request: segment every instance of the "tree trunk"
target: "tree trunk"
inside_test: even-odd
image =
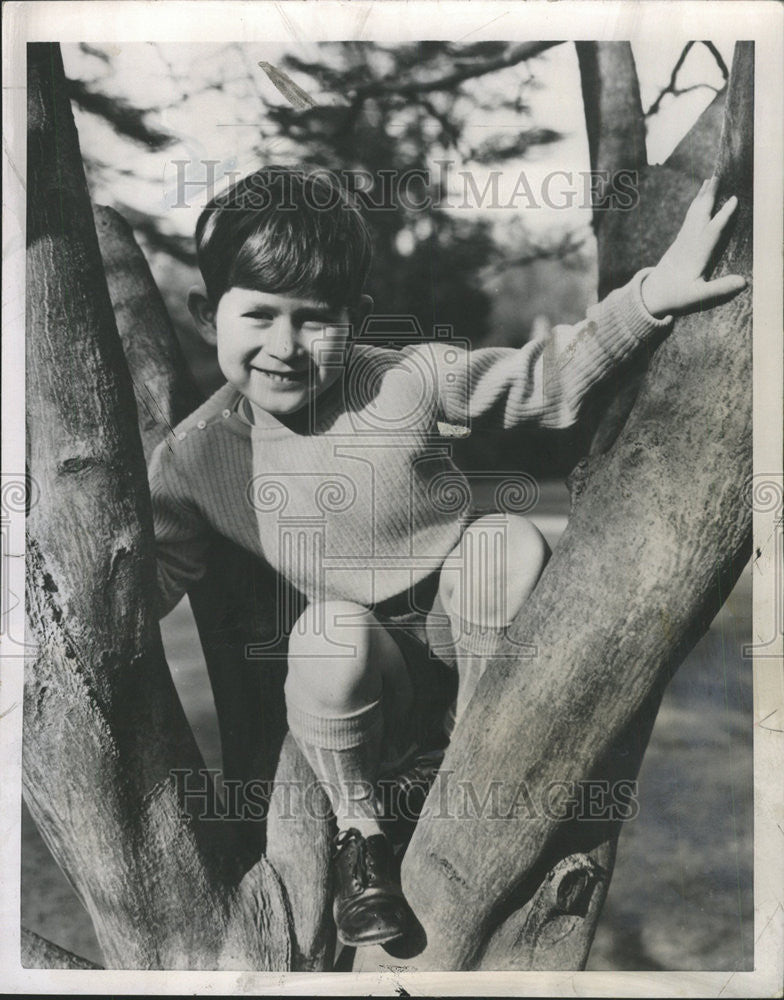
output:
[[[641,267],[656,260],[670,244],[697,189],[697,179],[713,172],[721,130],[725,91],[719,94],[661,167],[648,167],[645,146],[645,128],[631,46],[625,42],[577,43],[592,170],[601,177],[614,178],[622,171],[634,171],[640,200],[631,213],[606,211],[601,205],[602,189],[596,191],[594,223],[598,247],[600,289],[604,295],[625,283]],[[552,898],[548,880],[555,870],[562,873],[565,862],[560,860],[528,905],[516,912],[494,935],[482,959],[482,968],[582,968],[586,964],[613,872],[621,823],[585,824],[566,824],[557,839],[566,849],[587,851],[576,858],[578,869],[586,859],[595,862],[595,889],[590,896],[591,909],[577,918],[556,901],[550,908],[546,932],[531,933],[529,913],[537,913],[537,897]],[[608,451],[629,415],[647,368],[647,356],[629,362],[608,388],[595,394],[586,419],[590,455],[595,456]],[[602,780],[617,788],[617,782],[636,780],[665,688],[660,684],[638,714],[633,717],[597,771]],[[582,459],[569,477],[573,507],[587,478],[588,459]],[[513,928],[521,928],[510,947],[504,947]],[[587,895],[591,886],[582,887]]]
[[[569,525],[535,591],[511,627],[511,639],[535,645],[539,655],[522,669],[514,659],[499,659],[486,672],[447,753],[442,770],[472,784],[480,799],[494,782],[499,783],[498,818],[458,819],[462,792],[453,778],[441,792],[447,814],[420,821],[403,866],[404,889],[424,928],[428,945],[413,961],[418,969],[488,968],[494,934],[503,934],[520,899],[529,899],[550,862],[564,826],[540,807],[545,790],[565,781],[567,793],[602,770],[629,722],[654,706],[667,679],[705,631],[751,554],[751,510],[742,491],[751,471],[751,289],[719,308],[679,319],[668,339],[656,351],[630,414],[610,449],[592,459]],[[722,198],[733,192],[741,199],[734,228],[717,273],[736,271],[751,277],[753,45],[741,42],[736,48],[717,167]],[[565,968],[572,935],[585,938],[579,923],[596,921],[584,898],[570,921],[559,920],[546,961],[549,968]],[[519,791],[523,782],[536,812],[521,819]],[[573,852],[573,843],[561,844],[555,855]]]
[[[286,899],[276,873],[264,857],[246,871],[236,838],[225,824],[185,817],[174,769],[195,773],[203,764],[177,698],[164,658],[154,608],[154,552],[146,475],[131,389],[105,283],[58,46],[34,43],[28,47],[28,125],[27,403],[30,471],[40,490],[40,502],[29,512],[27,552],[28,614],[38,653],[26,664],[23,777],[26,802],[44,839],[91,916],[109,968],[287,968],[291,951]]]
[[[630,42],[583,42],[576,44],[583,94],[583,102],[591,165],[597,183],[591,188],[594,208],[593,225],[597,237],[599,273],[598,294],[601,300],[615,287],[622,285],[651,258],[636,254],[631,259],[615,256],[612,246],[618,239],[629,244],[626,212],[611,209],[611,201],[616,177],[621,170],[638,179],[647,169],[646,132],[639,92],[639,86]],[[660,239],[657,226],[654,230],[654,239]]]

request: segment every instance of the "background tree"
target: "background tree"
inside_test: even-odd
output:
[[[494,132],[474,149],[466,139],[466,119],[480,107],[488,113],[507,107],[520,121],[526,109],[523,84],[516,95],[504,99],[492,96],[483,103],[465,93],[462,83],[520,63],[551,47],[553,43],[510,44],[495,42],[464,46],[435,41],[392,47],[345,42],[321,45],[318,62],[306,62],[290,54],[283,61],[283,68],[292,72],[320,97],[304,108],[285,103],[268,109],[268,117],[275,128],[299,149],[304,159],[332,170],[355,171],[368,179],[367,187],[358,193],[373,232],[375,262],[369,284],[379,314],[413,313],[425,333],[435,325],[451,325],[478,344],[486,339],[489,301],[480,283],[480,272],[497,258],[496,244],[487,218],[462,219],[440,207],[449,194],[441,178],[431,178],[432,160],[450,161],[457,152],[466,164],[501,164],[539,145],[550,143],[560,136],[553,130],[525,126],[511,139]],[[385,179],[407,179],[390,190],[385,190]],[[281,71],[267,70],[278,86]]]
[[[273,791],[264,854],[229,825],[182,817],[182,794],[171,770],[199,768],[199,758],[171,686],[149,604],[153,574],[150,520],[132,401],[90,215],[57,47],[37,44],[30,49],[28,368],[41,374],[28,393],[32,474],[42,484],[41,501],[30,516],[29,605],[40,654],[30,665],[25,707],[25,784],[28,803],[46,839],[92,916],[108,963],[119,967],[308,968],[329,966],[331,947],[327,878],[328,824],[312,820],[297,801],[290,810]],[[710,331],[700,315],[681,321],[657,354],[620,434],[588,462],[570,526],[532,600],[514,623],[514,636],[538,644],[540,669],[534,677],[500,661],[487,673],[449,750],[445,768],[480,788],[495,779],[541,791],[549,779],[614,773],[613,759],[635,719],[651,720],[665,679],[704,629],[748,556],[751,514],[741,492],[750,468],[750,293],[711,314]],[[404,863],[404,884],[427,936],[408,963],[424,968],[574,968],[583,965],[609,877],[617,829],[602,829],[587,842],[584,827],[539,818],[507,825],[503,839],[491,819],[420,823]],[[750,274],[752,58],[749,46],[738,46],[718,167],[723,189],[741,196],[738,222],[720,267]],[[277,777],[309,777],[293,744],[285,741]],[[597,48],[583,53],[584,64],[611,62],[619,50]],[[667,633],[649,627],[652,607],[666,615]],[[694,436],[706,452],[704,469],[693,469]],[[678,538],[668,532],[669,516],[679,519]],[[73,357],[70,372],[52,358]],[[705,434],[720,420],[721,438]]]

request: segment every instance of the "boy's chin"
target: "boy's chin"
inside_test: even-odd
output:
[[[262,377],[260,376],[248,384],[237,387],[250,403],[254,409],[277,418],[293,417],[306,411],[332,384],[335,380],[331,379],[318,386],[307,384],[288,387],[267,386],[262,383]]]
[[[263,397],[258,399],[250,400],[255,407],[273,416],[290,416],[303,410],[307,407],[310,397],[309,393],[297,394],[297,398],[288,399],[272,398]]]
[[[247,394],[247,398],[254,410],[278,418],[292,417],[306,411],[313,397],[311,392],[306,389],[298,391],[259,393]]]

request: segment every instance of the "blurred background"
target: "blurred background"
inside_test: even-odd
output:
[[[214,352],[197,337],[185,308],[186,290],[198,280],[192,236],[200,209],[233,180],[265,164],[307,162],[353,179],[374,238],[375,256],[369,286],[378,313],[421,328],[449,325],[474,346],[519,346],[548,324],[579,321],[596,297],[596,253],[585,177],[590,166],[575,46],[564,43],[535,52],[505,41],[463,45],[435,41],[402,46],[368,42],[204,45],[156,44],[62,46],[88,182],[94,202],[117,208],[132,225],[168,307],[192,374],[205,396],[222,383]],[[747,969],[753,967],[751,663],[740,652],[751,637],[751,577],[747,569],[709,630],[669,686],[640,775],[640,813],[622,833],[615,875],[589,963],[589,969]],[[732,52],[704,42],[634,48],[650,163],[662,163],[725,83]],[[22,919],[26,926],[88,959],[102,961],[88,918],[24,812],[23,818]],[[524,468],[540,480],[540,501],[531,515],[554,545],[568,518],[568,448],[524,453],[515,435],[472,435],[459,445],[458,458],[481,490],[481,472],[491,468]],[[162,624],[169,663],[208,767],[220,768],[220,750],[211,694],[187,599]]]

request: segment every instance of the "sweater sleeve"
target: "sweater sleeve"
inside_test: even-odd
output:
[[[148,470],[156,546],[159,617],[163,617],[173,609],[191,585],[202,577],[206,568],[206,556],[210,541],[210,532],[206,521],[190,498],[186,480],[175,466],[168,444],[165,440],[154,450]]]
[[[519,348],[489,348],[466,351],[446,344],[438,344],[439,397],[444,418],[450,423],[470,426],[474,420],[508,429],[525,422],[547,428],[566,428],[576,421],[582,401],[589,390],[605,378],[655,331],[668,327],[672,318],[655,319],[643,304],[640,287],[650,269],[643,269],[636,274],[627,285],[610,293],[604,300],[588,309],[586,319],[576,325],[558,325]]]

